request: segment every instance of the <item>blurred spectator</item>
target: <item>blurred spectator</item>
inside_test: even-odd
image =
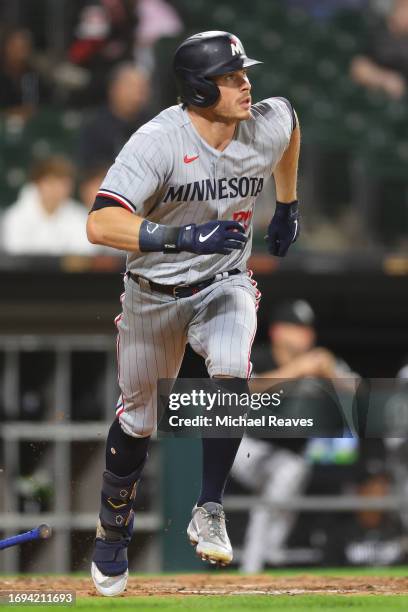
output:
[[[47,102],[50,98],[50,90],[35,65],[35,56],[31,36],[28,30],[17,28],[12,28],[3,33],[0,45],[0,110],[7,113],[18,114],[24,118],[30,116],[41,103]]]
[[[250,512],[241,565],[243,571],[251,573],[261,571],[265,562],[284,563],[284,546],[295,522],[296,513],[274,506],[302,494],[309,480],[310,466],[305,456],[306,439],[297,438],[275,439],[256,439],[245,436],[239,449],[231,474],[242,484],[269,502],[270,506],[255,503]],[[251,391],[264,392],[267,387],[263,385],[263,379],[298,379],[312,377],[320,379],[353,376],[347,366],[326,349],[316,348],[315,316],[310,305],[304,299],[280,304],[276,309],[269,327],[269,345],[253,351],[254,377],[250,383]],[[267,384],[269,391],[272,383],[268,380]]]
[[[155,44],[160,38],[170,36],[176,36],[182,32],[183,28],[183,24],[175,10],[169,3],[164,0],[138,0],[138,24],[136,32],[136,42],[135,57],[138,64],[143,65],[143,67],[153,73],[154,67],[153,49]]]
[[[340,366],[335,357],[327,350],[316,346],[315,315],[310,305],[304,300],[294,300],[296,301],[283,302],[276,307],[272,315],[268,330],[269,344],[254,348],[252,356],[256,378],[296,378],[308,376],[313,376],[325,378],[335,378],[343,369],[343,365]]]
[[[86,236],[86,227],[87,212],[86,208],[71,198],[74,182],[74,168],[70,162],[60,157],[51,157],[35,164],[31,173],[31,182],[23,187],[17,201],[4,213],[2,221],[2,248],[10,254],[53,255],[78,254],[92,254],[93,250]]]
[[[78,159],[80,167],[85,169],[99,165],[111,165],[121,149],[130,137],[139,127],[150,119],[150,114],[147,109],[150,91],[149,80],[145,73],[129,63],[124,63],[115,68],[111,76],[108,89],[108,103],[95,112],[91,119],[85,122],[80,132],[79,137]]]
[[[73,40],[68,51],[68,58],[72,63],[87,69],[90,74],[90,83],[83,95],[78,102],[91,105],[100,104],[105,98],[106,75],[114,66],[120,62],[133,60],[134,36],[137,19],[135,8],[135,0],[79,0],[76,4],[76,23],[74,27]]]
[[[408,0],[394,0],[390,13],[380,20],[373,20],[369,32],[369,39],[365,51],[353,59],[351,65],[351,75],[356,82],[370,89],[383,90],[390,98],[399,99],[406,94],[408,78]]]
[[[154,70],[153,47],[156,41],[163,36],[173,36],[179,34],[182,29],[182,24],[174,8],[164,0],[79,0],[76,11],[77,19],[73,35],[73,40],[68,52],[68,59],[74,64],[89,70],[91,81],[79,103],[94,105],[105,99],[106,85],[106,74],[119,63],[130,61],[141,66],[151,74]]]

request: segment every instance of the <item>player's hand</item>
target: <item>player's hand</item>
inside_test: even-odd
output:
[[[405,79],[397,72],[391,71],[387,71],[382,80],[382,86],[388,95],[392,98],[398,100],[405,94],[407,89]]]
[[[269,225],[265,239],[268,245],[268,250],[270,254],[281,257],[285,256],[291,244],[296,241],[300,232],[299,221],[298,202],[296,201],[290,204],[286,204],[277,202],[275,213]]]
[[[336,360],[333,354],[325,348],[320,347],[316,347],[298,358],[299,360],[298,364],[300,368],[300,372],[299,376],[310,376],[331,379],[336,377]]]
[[[243,250],[248,239],[245,233],[244,227],[236,221],[217,220],[208,222],[200,225],[191,224],[181,227],[177,241],[177,249],[180,251],[186,251],[199,254],[228,254],[235,250]]]

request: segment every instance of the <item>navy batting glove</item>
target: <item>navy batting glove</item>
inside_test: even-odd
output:
[[[285,256],[291,244],[297,240],[300,232],[299,219],[298,200],[288,204],[277,202],[274,215],[269,225],[265,239],[268,245],[268,250],[270,254],[281,257]]]
[[[177,239],[177,250],[182,251],[186,251],[199,254],[228,254],[235,250],[243,250],[248,238],[245,234],[245,229],[240,223],[233,221],[218,220],[209,222],[199,225],[191,224],[181,227]]]

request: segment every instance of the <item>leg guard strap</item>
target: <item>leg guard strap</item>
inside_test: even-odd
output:
[[[137,486],[143,466],[143,465],[126,477],[120,477],[106,470],[103,474],[103,481],[101,495],[100,519],[103,526],[111,529],[124,530],[128,531],[132,529],[133,523],[133,510],[136,494]]]

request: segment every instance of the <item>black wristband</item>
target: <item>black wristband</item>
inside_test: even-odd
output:
[[[294,200],[294,201],[287,203],[276,201],[276,208],[275,213],[280,217],[292,217],[297,216],[298,212],[298,200]]]
[[[177,242],[181,227],[170,227],[152,222],[144,219],[141,224],[139,232],[139,250],[142,252],[153,252],[176,253],[180,252],[177,246]]]
[[[288,203],[280,202],[281,201],[276,201],[276,205],[279,206],[277,205],[291,206],[295,204],[298,204],[298,200],[297,199]]]
[[[180,251],[177,245],[178,239],[180,232],[181,227],[166,227],[162,251],[165,253],[179,253]]]

